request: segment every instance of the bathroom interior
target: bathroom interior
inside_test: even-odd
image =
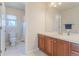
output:
[[[25,15],[29,17],[25,18],[30,20],[27,21],[29,22],[28,25],[28,31],[29,33],[28,38],[28,42],[25,43],[28,43],[29,47],[27,48],[30,50],[34,50],[34,51],[39,48],[39,51],[41,51],[50,56],[52,55],[53,56],[67,56],[74,55],[72,56],[78,55],[79,57],[79,43],[78,45],[79,41],[79,24],[78,26],[79,22],[79,2],[61,2],[63,3],[55,2],[50,2],[46,3],[30,3],[27,5],[25,6],[27,7],[26,12],[27,12],[29,13]],[[53,46],[54,44],[55,46],[55,47]]]
[[[44,2],[46,3],[41,2],[37,2],[27,3],[29,2],[24,3],[18,2],[19,3],[12,2],[8,3],[10,2],[5,2],[5,11],[3,10],[4,13],[6,10],[5,19],[6,19],[5,24],[6,24],[5,26],[6,32],[5,30],[5,55],[19,55],[21,54],[19,52],[22,52],[22,51],[30,53],[28,54],[30,55],[37,56],[41,55],[42,56],[48,56],[45,54],[39,53],[37,52],[41,51],[39,46],[38,48],[39,43],[39,39],[38,34],[42,34],[48,36],[57,38],[69,41],[69,42],[73,42],[78,44],[79,42],[78,38],[79,30],[79,21],[78,23],[79,19],[79,2],[51,2],[53,3],[49,2]],[[20,45],[22,46],[22,44],[23,46],[23,50],[21,46],[21,48],[20,50],[17,54],[16,52],[17,50],[15,49],[20,49],[15,46]],[[4,39],[3,36],[4,38],[3,34],[0,35],[2,35],[1,42],[4,42],[2,39]],[[79,53],[72,53],[75,55],[79,55]],[[50,47],[49,45],[49,49],[46,51],[50,52]],[[41,42],[43,48],[44,45],[42,44],[45,44]],[[1,43],[2,47],[4,43]],[[25,55],[24,53],[20,55],[24,55]],[[51,42],[49,41],[48,41],[49,43]],[[25,47],[26,49],[26,50],[24,49]],[[32,51],[31,52],[31,53],[28,52]],[[61,53],[60,51],[59,55]],[[71,40],[66,40],[69,39]],[[79,47],[78,50],[79,52]],[[36,51],[35,53],[33,52]],[[48,44],[50,45],[52,44]]]

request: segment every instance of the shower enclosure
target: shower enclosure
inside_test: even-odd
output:
[[[22,11],[18,9],[17,8],[15,9],[15,8],[12,8],[12,5],[11,8],[10,7],[8,9],[7,4],[12,4],[12,3],[5,3],[5,2],[0,2],[0,54],[2,56],[5,55],[6,50],[7,51],[7,48],[8,46],[10,47],[15,45],[15,43],[22,42],[24,41],[24,38],[22,38],[23,37],[23,31],[24,29],[23,29],[23,23],[25,22],[23,21],[24,19],[23,18],[24,18],[24,11]],[[15,3],[17,5],[17,3]],[[6,21],[6,20],[8,20]],[[13,4],[14,4],[14,3]],[[9,6],[9,5],[8,5]],[[15,41],[16,41],[16,42]]]
[[[1,54],[1,26],[2,28],[1,23],[1,8],[2,6],[0,2],[0,56]]]
[[[24,16],[24,10],[18,8],[17,5],[19,6],[20,5],[21,7],[21,4],[16,2],[15,3],[11,2],[5,2],[6,10],[6,21],[7,19],[6,24],[6,34],[5,32],[6,37],[5,44],[6,52],[9,48],[17,46],[18,44],[23,42],[24,40],[25,39],[21,37],[23,37],[23,26],[24,18],[23,20]]]
[[[6,43],[5,41],[6,45],[6,48],[10,46],[15,46],[16,40],[16,19],[17,19],[15,15],[7,14],[6,12],[6,21],[7,19],[6,24]]]
[[[4,2],[1,3],[0,1],[0,55],[4,55],[5,49],[5,6]]]

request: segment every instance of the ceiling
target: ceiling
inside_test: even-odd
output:
[[[7,7],[19,9],[23,11],[25,10],[25,3],[23,2],[5,2],[5,6]]]
[[[58,10],[62,11],[70,8],[79,7],[79,2],[61,2],[63,3],[59,6],[55,7],[52,6],[52,8],[56,8]],[[25,9],[25,2],[5,2],[6,7],[14,8],[19,9],[24,11]]]
[[[76,7],[79,7],[79,2],[61,2],[63,3],[59,6],[53,8],[55,8],[61,11],[65,10]],[[53,7],[53,6],[52,5],[52,7]]]

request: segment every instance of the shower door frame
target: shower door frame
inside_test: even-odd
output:
[[[6,22],[5,19],[6,14],[5,3],[4,2],[0,2],[2,3],[1,14],[1,24],[2,22],[1,27],[1,56],[4,56],[5,54],[5,31],[6,33],[5,26],[6,25],[5,22]]]

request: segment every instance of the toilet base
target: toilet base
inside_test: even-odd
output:
[[[13,42],[12,41],[11,46],[15,46],[16,44],[17,43]]]

